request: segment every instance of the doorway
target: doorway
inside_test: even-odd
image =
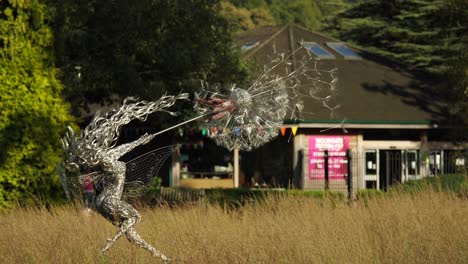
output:
[[[402,169],[402,155],[401,150],[379,150],[379,163],[380,167],[379,174],[379,188],[382,190],[386,190],[392,185],[396,183],[401,183]]]

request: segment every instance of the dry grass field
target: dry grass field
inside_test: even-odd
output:
[[[429,191],[416,194],[390,194],[380,199],[356,202],[349,206],[345,202],[314,198],[269,196],[263,203],[249,204],[236,210],[229,210],[213,205],[200,205],[176,208],[141,209],[143,220],[136,226],[141,236],[173,259],[172,263],[468,263],[468,201],[446,193]],[[146,251],[131,244],[124,238],[119,240],[106,255],[99,253],[107,238],[113,236],[117,229],[97,214],[86,215],[81,210],[70,206],[51,209],[19,209],[0,215],[0,262],[5,263],[160,263]]]

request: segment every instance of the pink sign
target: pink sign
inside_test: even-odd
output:
[[[349,136],[309,136],[309,179],[324,179],[325,173],[325,155],[324,151],[328,150],[328,171],[329,179],[343,179],[348,175],[347,166],[346,152],[349,148]]]

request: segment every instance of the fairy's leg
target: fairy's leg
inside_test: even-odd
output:
[[[120,229],[112,239],[107,239],[107,242],[103,249],[100,251],[104,252],[108,250],[113,244],[114,243],[121,237],[124,232]]]
[[[135,209],[129,204],[123,201],[118,201],[120,202],[115,203],[115,207],[112,213],[118,216],[120,224],[118,224],[120,230],[116,234],[113,239],[108,239],[106,244],[102,251],[104,252],[108,250],[122,235],[126,233],[128,229],[140,221],[141,217],[137,210]]]
[[[125,233],[127,238],[130,242],[143,248],[149,251],[154,257],[159,257],[165,261],[170,260],[166,256],[157,250],[149,244],[139,236],[134,228],[134,225],[141,220],[141,216],[135,208],[129,204],[123,201],[122,205],[125,206],[125,211],[127,219],[125,219],[121,225],[120,230]]]
[[[133,226],[132,226],[127,229],[127,230],[126,234],[127,238],[130,242],[139,246],[149,251],[153,256],[161,258],[164,261],[169,261],[169,258],[149,244],[138,235]]]

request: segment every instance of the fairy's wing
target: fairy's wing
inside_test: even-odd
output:
[[[153,179],[157,176],[160,169],[169,156],[171,156],[175,149],[175,146],[165,146],[146,153],[135,158],[127,162],[126,167],[126,173],[125,188],[124,193],[125,197],[134,197],[142,195],[148,188],[151,184]]]
[[[66,196],[69,201],[83,201],[83,194],[85,185],[90,184],[94,187],[96,186],[98,190],[102,186],[104,177],[102,172],[95,171],[93,172],[83,174],[79,169],[79,168],[75,163],[75,166],[69,166],[74,164],[62,162],[57,166],[56,171],[59,176],[62,186],[65,192]]]
[[[66,167],[63,161],[56,167],[56,172],[59,177],[60,181],[65,193],[68,200],[70,200],[74,199],[76,190],[76,185],[73,178],[69,180],[69,176],[68,178],[66,172]]]

